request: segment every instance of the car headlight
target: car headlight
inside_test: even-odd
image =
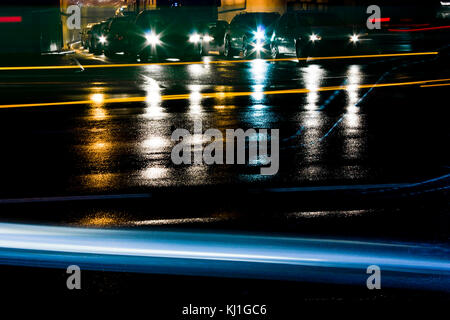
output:
[[[264,40],[265,38],[265,30],[263,28],[259,27],[254,33],[254,38],[257,40]]]
[[[350,36],[350,41],[353,43],[355,43],[359,41],[359,35],[354,34]]]
[[[154,45],[160,44],[160,40],[158,35],[153,32],[149,32],[151,33],[147,33],[145,36],[147,44]]]
[[[199,34],[195,33],[191,35],[190,34],[189,41],[189,42],[193,43],[197,43],[200,42],[201,38]]]
[[[99,42],[102,44],[105,44],[106,42],[106,37],[103,35],[102,34],[99,38]]]
[[[254,47],[255,51],[259,53],[260,52],[264,50],[264,43],[259,40],[258,39],[254,45]]]
[[[317,41],[321,40],[322,39],[319,35],[313,34],[311,34],[310,37],[310,41],[314,42]]]
[[[203,38],[204,41],[206,42],[210,42],[214,40],[214,38],[208,35],[205,35]]]

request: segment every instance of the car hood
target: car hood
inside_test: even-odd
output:
[[[317,26],[313,27],[309,27],[309,31],[311,34],[313,33],[321,36],[322,38],[327,39],[342,39],[347,38],[354,33],[353,29],[348,27],[334,26]]]

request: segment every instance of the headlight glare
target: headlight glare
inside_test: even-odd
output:
[[[259,53],[260,52],[264,50],[264,43],[258,40],[257,40],[254,46],[255,51]]]
[[[311,34],[310,37],[310,41],[314,42],[317,41],[321,40],[322,39],[319,35],[313,34]]]
[[[254,32],[254,38],[257,40],[264,40],[265,38],[265,30],[262,28],[258,28],[258,30]]]
[[[354,34],[350,36],[350,41],[354,43],[358,42],[359,40],[359,36],[355,34]]]
[[[193,43],[197,43],[200,42],[201,38],[199,34],[195,33],[191,35],[190,34],[189,41],[189,42]]]
[[[158,35],[153,32],[150,32],[145,35],[145,36],[147,44],[151,45],[155,45],[160,44],[160,40]]]
[[[203,38],[204,41],[206,42],[210,42],[214,40],[214,39],[213,37],[209,35],[205,35]]]

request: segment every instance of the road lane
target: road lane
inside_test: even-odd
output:
[[[154,65],[135,68],[122,68],[78,70],[4,72],[8,75],[0,83],[1,105],[42,102],[68,101],[69,105],[62,108],[44,106],[28,110],[2,110],[2,147],[7,156],[0,160],[3,170],[2,197],[19,196],[51,196],[55,194],[122,192],[158,187],[193,185],[213,185],[230,183],[292,185],[388,182],[406,182],[443,174],[438,156],[442,151],[432,144],[426,145],[435,134],[442,134],[438,126],[423,123],[422,98],[417,97],[417,86],[429,84],[419,81],[449,79],[448,66],[435,62],[434,55],[426,57],[375,59],[364,64],[344,63],[298,65],[293,62],[268,62],[259,60],[245,63],[225,63],[205,65]],[[194,119],[202,119],[205,128],[281,128],[282,163],[279,175],[272,177],[260,177],[257,166],[174,166],[169,159],[172,146],[170,135],[174,128],[192,128]],[[390,139],[399,129],[418,141],[420,147],[401,154]],[[413,87],[378,88],[366,97],[367,90],[375,84],[398,83],[409,84]],[[431,150],[430,166],[415,167]],[[369,159],[374,146],[382,148],[384,142],[387,151],[380,150],[373,161]],[[267,92],[287,93],[300,87],[301,94],[271,95]],[[401,100],[412,97],[418,98],[403,106]],[[82,101],[82,106],[70,106],[76,100]],[[428,130],[416,131],[416,126],[425,126]],[[409,121],[404,123],[400,120],[406,113]],[[209,97],[207,92],[223,92]],[[376,82],[389,70],[381,83]],[[355,106],[364,96],[364,104]],[[379,127],[383,122],[389,130]],[[78,59],[83,66],[85,57]]]
[[[313,92],[340,91],[348,91],[354,89],[367,89],[419,85],[423,87],[445,86],[450,84],[427,85],[430,83],[450,81],[450,77],[445,79],[435,79],[414,81],[387,83],[361,84],[345,85],[325,87],[320,87],[312,89],[305,88],[278,90],[237,92],[233,91],[223,92],[197,92],[198,99],[218,99],[240,97],[261,95],[262,96],[272,95],[301,94],[307,94]],[[77,105],[100,104],[109,105],[119,103],[147,102],[150,98],[148,96],[140,97],[112,98],[105,98],[104,94],[92,94],[89,98],[89,100],[69,101],[38,103],[4,105],[0,105],[0,109],[22,108],[35,107],[65,106],[70,105]],[[192,93],[165,95],[161,95],[157,98],[162,101],[175,100],[187,100],[192,99],[193,92]]]

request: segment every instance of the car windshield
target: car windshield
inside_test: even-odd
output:
[[[269,26],[273,24],[277,19],[279,17],[277,14],[271,13],[255,13],[253,14],[247,14],[243,15],[240,21],[244,24],[249,26],[260,25]]]
[[[194,22],[190,18],[185,15],[181,15],[176,13],[158,13],[150,13],[146,15],[139,19],[138,23],[141,27],[160,30],[170,31],[174,30],[175,31],[187,32],[194,27]]]
[[[297,13],[297,18],[301,26],[344,26],[345,24],[344,22],[335,15],[334,14],[318,13],[304,13],[301,12]]]

